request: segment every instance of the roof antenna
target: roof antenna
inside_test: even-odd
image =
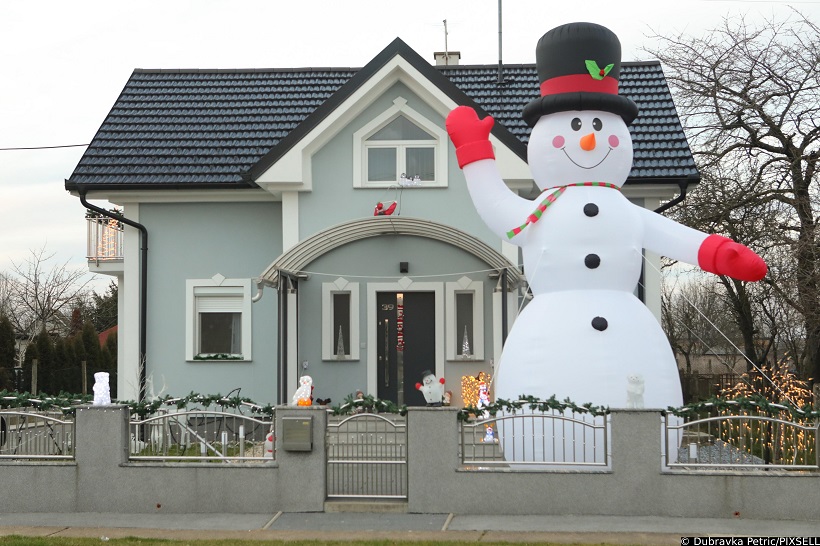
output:
[[[499,54],[498,67],[498,79],[497,84],[503,84],[504,82],[503,76],[502,53],[502,0],[498,0],[498,50]]]
[[[445,49],[445,53],[444,58],[445,62],[445,66],[449,65],[449,59],[448,40],[447,21],[445,18],[443,21],[444,27]]]

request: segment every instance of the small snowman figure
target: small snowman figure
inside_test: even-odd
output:
[[[93,405],[111,405],[109,379],[109,373],[105,372],[98,372],[94,374],[95,382],[92,388],[94,397],[93,398]]]
[[[415,385],[417,390],[419,390],[423,394],[428,406],[441,406],[444,398],[444,387],[445,379],[443,378],[437,379],[436,377],[431,371],[427,370],[422,373],[422,382]]]
[[[490,116],[480,120],[473,109],[461,105],[449,113],[446,124],[474,206],[491,231],[522,248],[524,269],[534,297],[517,318],[504,346],[495,382],[496,397],[513,400],[523,393],[612,407],[624,406],[623,380],[630,373],[643,377],[643,403],[651,409],[682,405],[681,387],[673,353],[657,319],[634,294],[641,270],[643,249],[700,267],[706,271],[746,281],[758,281],[766,275],[766,263],[751,250],[724,237],[691,229],[630,202],[620,191],[632,168],[633,148],[628,126],[638,114],[636,103],[618,93],[621,49],[619,40],[609,29],[593,23],[572,23],[550,30],[539,41],[535,53],[541,96],[524,107],[523,118],[532,129],[528,144],[528,162],[534,181],[544,193],[535,201],[524,199],[509,189],[500,176],[489,137],[494,122]]]
[[[481,417],[485,419],[489,417],[489,412],[485,410],[491,403],[489,395],[488,386],[485,381],[480,381],[478,389],[478,398],[476,406],[481,412]]]
[[[264,450],[263,457],[268,458],[274,458],[274,450],[275,438],[273,430],[270,430],[265,438],[264,445]]]
[[[494,443],[498,442],[498,441],[494,434],[494,428],[490,425],[485,425],[485,435],[481,442],[486,443]]]

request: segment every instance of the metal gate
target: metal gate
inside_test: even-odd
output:
[[[405,418],[397,415],[384,416],[378,414],[362,413],[344,417],[329,417],[327,428],[327,496],[331,498],[346,497],[407,499],[407,435]]]

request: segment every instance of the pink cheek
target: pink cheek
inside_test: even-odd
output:
[[[619,146],[619,140],[617,136],[615,135],[610,135],[608,139],[609,144],[611,148],[615,148]]]
[[[565,144],[565,140],[564,137],[559,135],[559,136],[554,137],[552,143],[555,148],[563,148]]]

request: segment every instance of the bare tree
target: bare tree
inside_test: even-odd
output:
[[[702,184],[677,212],[679,219],[692,226],[726,233],[762,254],[770,265],[768,297],[775,298],[801,315],[804,342],[802,350],[803,367],[813,378],[820,378],[820,257],[817,250],[817,222],[818,192],[816,174],[820,152],[820,28],[795,10],[790,20],[753,25],[742,18],[724,21],[722,26],[701,37],[681,36],[655,36],[660,45],[648,51],[662,62],[702,175]],[[744,338],[744,352],[758,363],[766,357],[760,351],[760,321],[754,321],[762,295],[755,297],[753,285],[721,278]],[[770,312],[770,322],[779,315]]]
[[[50,266],[49,262],[55,255],[46,253],[45,248],[30,251],[30,256],[22,263],[12,263],[15,278],[9,277],[9,317],[18,335],[23,335],[29,343],[42,331],[52,335],[60,334],[66,325],[67,318],[70,318],[70,311],[82,299],[87,297],[86,287],[92,279],[83,279],[88,273],[80,269],[73,270],[69,268],[67,262],[56,266]]]

